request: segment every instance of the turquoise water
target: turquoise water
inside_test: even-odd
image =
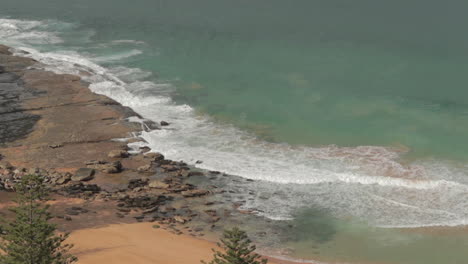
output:
[[[30,56],[50,65],[52,70],[77,74],[89,72],[84,78],[92,83],[91,90],[110,96],[134,109],[148,119],[170,121],[170,128],[142,134],[148,145],[170,158],[194,164],[198,160],[203,160],[199,167],[233,174],[263,182],[258,187],[272,198],[254,197],[245,207],[259,209],[264,216],[280,221],[297,221],[296,212],[312,206],[323,208],[347,228],[339,228],[325,251],[334,262],[342,253],[342,260],[400,263],[438,263],[435,258],[423,258],[420,248],[436,248],[442,245],[435,236],[426,236],[412,244],[413,252],[404,262],[381,252],[405,252],[398,242],[403,238],[389,227],[403,228],[466,225],[468,217],[468,146],[465,139],[468,132],[468,34],[465,29],[468,3],[461,1],[295,0],[134,0],[67,1],[59,0],[3,0],[0,9],[0,42],[28,50]],[[371,256],[363,251],[381,232],[394,234],[386,236],[395,246],[390,250],[385,243],[376,243]],[[360,251],[353,254],[343,248],[357,233],[348,230],[358,230],[363,242]],[[443,250],[442,257],[465,255],[460,246],[453,250]],[[309,238],[293,245],[306,256]],[[355,221],[369,225],[366,231],[353,225]],[[449,245],[459,238],[448,235]],[[328,222],[319,217],[318,222]]]
[[[468,36],[464,27],[467,19],[464,13],[468,5],[461,1],[348,1],[239,1],[219,0],[133,1],[35,1],[15,1],[2,1],[2,14],[17,17],[48,19],[52,18],[79,23],[80,27],[97,30],[91,41],[98,42],[119,39],[131,39],[145,42],[145,55],[135,61],[134,65],[158,73],[163,79],[178,80],[179,102],[186,102],[202,111],[246,128],[262,127],[262,135],[268,140],[298,144],[336,144],[348,146],[402,144],[409,147],[416,156],[445,157],[466,160],[466,145],[463,140],[468,131],[467,108],[468,102],[467,73]]]

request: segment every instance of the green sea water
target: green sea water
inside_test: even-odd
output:
[[[330,262],[413,264],[459,264],[468,259],[466,231],[433,233],[374,227],[372,221],[414,225],[436,222],[466,224],[468,214],[467,203],[468,115],[468,21],[466,1],[402,0],[170,0],[1,0],[0,5],[0,18],[42,21],[39,26],[20,28],[24,34],[9,35],[8,26],[0,27],[6,34],[0,33],[0,43],[23,43],[40,51],[87,56],[100,65],[117,71],[119,66],[141,69],[152,74],[144,79],[159,84],[171,84],[167,92],[179,105],[188,104],[201,116],[208,116],[220,124],[232,125],[257,136],[261,144],[282,143],[274,148],[337,145],[341,147],[372,146],[388,146],[411,150],[404,157],[403,164],[422,163],[430,173],[420,178],[455,182],[461,186],[448,185],[433,189],[419,186],[406,189],[391,181],[390,188],[380,178],[368,185],[364,179],[344,178],[337,184],[332,181],[308,188],[312,181],[295,176],[293,166],[261,161],[274,170],[278,168],[290,173],[274,175],[269,170],[261,180],[276,182],[292,184],[287,186],[256,186],[269,195],[282,197],[265,206],[265,211],[288,206],[299,212],[292,221],[297,236],[284,245],[294,248],[296,257],[307,257]],[[343,169],[335,163],[306,163],[313,159],[303,153],[288,152],[284,155],[296,160],[308,170],[319,169],[336,172],[351,171],[352,176],[366,174],[367,170],[350,166]],[[56,32],[65,41],[58,41],[51,35],[42,35],[43,31]],[[317,205],[325,207],[325,211],[311,213],[306,210]],[[213,155],[225,154],[235,147],[223,146],[222,151]],[[255,206],[260,207],[269,202],[262,198]],[[202,141],[208,145],[216,139],[209,138]],[[207,157],[201,157],[207,166],[211,164]],[[437,167],[440,161],[446,167]]]
[[[95,29],[97,33],[92,40],[97,42],[112,39],[132,39],[146,42],[145,56],[135,61],[136,66],[156,72],[163,78],[177,82],[178,99],[220,119],[257,132],[267,140],[308,145],[339,144],[343,146],[404,144],[417,156],[451,158],[465,160],[468,154],[464,138],[468,131],[468,62],[468,34],[465,29],[468,3],[461,1],[414,1],[322,0],[308,1],[260,0],[253,1],[211,0],[158,0],[114,1],[3,0],[0,14],[18,18],[56,19],[77,22],[83,27]]]

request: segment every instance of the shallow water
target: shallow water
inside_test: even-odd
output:
[[[468,217],[468,148],[464,137],[468,131],[468,110],[467,67],[468,35],[465,31],[467,3],[459,1],[344,1],[340,0],[287,2],[283,0],[234,1],[230,0],[112,1],[4,0],[0,12],[0,42],[28,50],[30,56],[47,64],[46,68],[58,72],[81,74],[91,85],[93,91],[107,95],[132,108],[145,117],[156,121],[165,120],[171,123],[170,127],[142,134],[153,149],[163,152],[169,158],[194,164],[198,159],[204,162],[195,166],[258,180],[252,188],[259,192],[243,207],[257,209],[259,214],[278,221],[296,221],[305,217],[313,222],[328,223],[328,215],[347,228],[338,228],[329,241],[311,245],[308,241],[316,235],[305,226],[299,228],[308,238],[291,242],[298,256],[314,256],[312,247],[319,247],[325,256],[316,257],[329,261],[361,261],[391,263],[441,263],[438,258],[422,254],[419,248],[443,248],[440,238],[424,235],[422,242],[399,243],[411,238],[391,228],[465,225]],[[448,235],[446,243],[459,246],[438,251],[445,258],[465,255],[458,235]],[[318,207],[319,213],[302,216],[297,212]],[[353,239],[362,242],[356,250],[348,250]],[[403,261],[387,251],[409,256]],[[372,250],[363,250],[373,244]]]

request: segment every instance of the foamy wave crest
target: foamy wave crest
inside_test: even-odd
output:
[[[142,132],[142,136],[147,141],[146,145],[174,160],[183,160],[200,168],[219,171],[259,181],[247,184],[244,194],[256,189],[244,207],[257,209],[259,213],[274,219],[289,219],[299,209],[314,206],[325,208],[339,217],[353,216],[380,226],[413,226],[448,225],[455,223],[465,224],[468,217],[468,190],[467,184],[468,168],[451,166],[444,162],[417,163],[405,165],[398,161],[405,149],[370,146],[350,147],[327,146],[323,147],[297,147],[286,144],[269,143],[232,126],[215,122],[208,117],[198,115],[191,106],[176,104],[169,96],[175,88],[169,83],[147,81],[148,74],[141,70],[121,66],[110,69],[98,65],[95,56],[67,50],[42,53],[34,49],[26,47],[29,56],[43,63],[42,68],[56,72],[81,75],[83,79],[91,83],[90,89],[97,93],[106,95],[133,109],[145,118],[156,121],[165,120],[172,124],[156,131]],[[115,61],[134,53],[131,49],[126,53],[114,54]],[[134,143],[134,147],[142,146],[143,143]],[[35,23],[28,27],[35,29]]]
[[[29,21],[13,19],[0,19],[0,39],[10,45],[23,44],[27,44],[31,45],[36,44],[56,44],[64,42],[57,34],[58,33],[48,31],[44,28],[47,24],[56,23],[53,21]]]

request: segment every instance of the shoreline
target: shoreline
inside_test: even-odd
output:
[[[187,182],[190,177],[202,177],[210,172],[191,168],[182,162],[167,161],[160,153],[149,153],[147,148],[137,150],[138,154],[131,154],[127,144],[141,140],[137,135],[145,128],[158,129],[159,124],[145,121],[145,124],[130,122],[129,117],[141,117],[131,109],[105,96],[93,93],[80,77],[67,74],[57,74],[34,68],[38,61],[13,55],[9,47],[0,45],[0,90],[7,91],[7,96],[14,97],[5,108],[0,108],[0,117],[7,120],[6,127],[15,130],[15,138],[0,137],[0,182],[3,189],[11,188],[18,177],[28,173],[43,173],[56,193],[57,202],[51,208],[58,215],[54,220],[66,231],[72,231],[72,238],[89,231],[93,234],[98,230],[114,229],[116,236],[130,234],[125,230],[144,227],[151,228],[155,221],[169,229],[157,231],[173,238],[175,245],[184,241],[200,241],[193,245],[204,245],[203,250],[210,253],[215,244],[206,239],[202,240],[205,227],[188,228],[188,222],[201,226],[211,225],[207,232],[219,233],[218,221],[222,220],[221,209],[209,209],[213,202],[204,202],[205,197],[223,192],[220,190],[203,190]],[[152,212],[154,208],[166,208],[171,212],[158,215]],[[0,202],[5,203],[12,199],[10,194],[3,192]],[[276,264],[301,263],[271,259]],[[159,197],[159,201],[144,202],[150,196]],[[165,243],[156,237],[146,238],[154,242]],[[199,263],[200,259],[186,259],[187,263]],[[223,206],[237,212],[230,203]],[[201,207],[200,212],[193,212],[192,208]],[[74,243],[83,247],[79,239]],[[180,208],[169,209],[180,203]],[[120,227],[115,231],[115,225]]]

